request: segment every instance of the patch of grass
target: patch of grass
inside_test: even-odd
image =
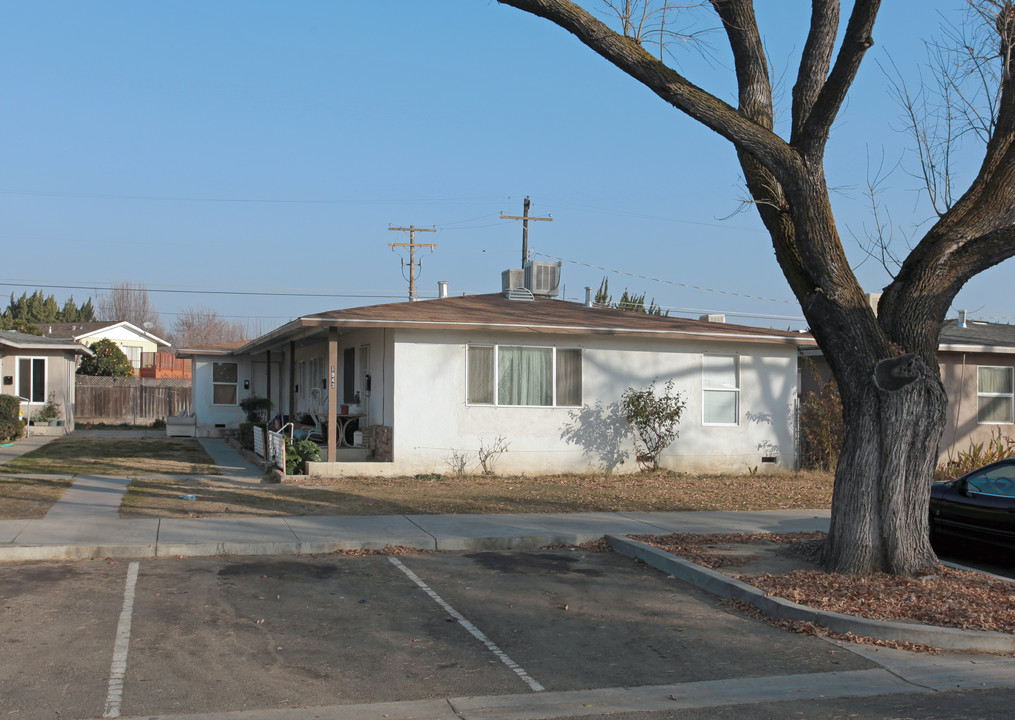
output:
[[[120,509],[124,517],[175,517],[249,515],[274,516],[301,515],[349,515],[483,513],[551,513],[613,511],[633,512],[648,511],[822,509],[831,506],[832,473],[806,472],[753,475],[694,475],[663,472],[628,475],[561,475],[540,477],[444,476],[439,480],[426,477],[358,477],[323,479],[298,485],[271,485],[249,486],[221,483],[214,485],[191,480],[149,479],[133,481]],[[195,495],[197,500],[182,500],[180,495]]]
[[[62,495],[72,482],[72,478],[10,478],[0,477],[0,520],[23,519],[35,519],[43,517],[50,508]]]
[[[185,438],[101,438],[72,435],[56,439],[0,466],[0,472],[24,474],[86,474],[135,475],[148,473],[167,474],[221,474],[218,468],[197,440]]]

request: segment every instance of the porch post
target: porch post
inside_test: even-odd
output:
[[[266,351],[266,364],[267,368],[266,377],[266,398],[271,402],[272,393],[271,370],[271,353],[270,349]],[[268,417],[268,421],[271,422],[272,418]],[[253,388],[253,377],[251,384]],[[253,365],[251,369],[253,372]],[[269,414],[270,416],[270,409]]]
[[[336,462],[337,414],[338,405],[337,386],[338,342],[338,328],[332,327],[329,331],[329,363],[328,386],[328,418],[327,441],[328,462]]]
[[[296,422],[295,405],[295,341],[290,341],[289,348],[289,364],[288,383],[289,387],[288,400],[288,412],[291,422]]]

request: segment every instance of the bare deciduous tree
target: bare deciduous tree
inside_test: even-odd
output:
[[[754,204],[772,239],[776,257],[839,384],[844,414],[844,443],[836,471],[830,532],[822,553],[826,568],[844,572],[914,574],[937,561],[928,539],[929,491],[948,404],[937,364],[938,337],[947,310],[965,281],[1015,254],[1015,67],[1012,56],[1015,15],[1013,0],[980,0],[975,3],[993,34],[988,60],[997,65],[996,109],[978,174],[964,193],[952,202],[910,251],[882,295],[876,316],[848,261],[833,215],[824,170],[825,147],[835,120],[872,41],[880,0],[856,0],[836,53],[840,10],[838,0],[813,0],[811,20],[792,93],[789,138],[775,133],[775,114],[768,62],[751,0],[711,0],[731,49],[738,90],[738,107],[733,107],[666,65],[631,38],[612,29],[570,0],[499,0],[554,23],[687,115],[728,140],[735,148]]]
[[[113,283],[109,291],[99,295],[97,316],[99,320],[113,322],[126,321],[159,337],[165,337],[166,332],[158,311],[151,300],[146,287],[143,283],[134,283],[124,281]],[[150,327],[145,327],[145,323],[150,323]]]
[[[171,331],[170,337],[175,347],[180,348],[243,340],[247,338],[247,333],[244,325],[236,321],[226,319],[213,309],[205,307],[187,307],[178,314]]]

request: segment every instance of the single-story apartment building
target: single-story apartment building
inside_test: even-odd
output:
[[[987,442],[999,433],[1006,437],[1015,438],[1015,326],[967,319],[965,312],[960,312],[959,317],[945,320],[939,338],[938,359],[941,376],[949,403],[946,425],[939,447],[939,464],[954,460],[960,452],[968,451],[976,444]],[[806,347],[802,350],[804,371],[801,380],[802,393],[817,391],[819,384],[828,380],[830,372],[819,349]],[[872,307],[876,308],[877,294],[871,297]],[[807,367],[813,368],[815,372],[806,372]]]
[[[967,319],[965,313],[960,313],[960,318],[946,321],[940,334],[938,359],[949,402],[948,418],[940,448],[941,463],[952,460],[961,452],[970,450],[972,445],[987,442],[998,433],[1015,439],[1015,326]]]
[[[709,321],[650,315],[537,296],[523,288],[497,293],[375,305],[302,316],[250,342],[178,350],[179,355],[192,358],[196,435],[207,436],[234,432],[245,417],[238,403],[253,395],[270,398],[283,421],[318,417],[326,426],[326,462],[312,464],[309,471],[321,475],[446,473],[464,456],[475,469],[477,453],[500,440],[508,448],[496,463],[496,472],[538,474],[600,470],[630,472],[637,470],[634,447],[619,405],[625,390],[654,384],[660,393],[669,380],[686,402],[676,441],[661,456],[661,466],[677,470],[787,469],[796,467],[798,348],[814,345],[810,335]],[[343,448],[350,423],[363,431],[368,448]]]
[[[61,406],[58,418],[60,426],[48,429],[39,427],[32,431],[40,434],[69,432],[74,429],[75,407],[75,377],[79,356],[92,356],[92,351],[74,340],[33,335],[14,331],[0,330],[0,392],[17,396],[22,399],[20,406],[23,417],[32,418],[51,400]]]

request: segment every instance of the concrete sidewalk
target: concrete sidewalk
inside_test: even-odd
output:
[[[0,561],[87,559],[92,557],[145,558],[173,556],[322,554],[340,550],[381,549],[389,545],[437,551],[530,549],[554,545],[574,545],[602,538],[606,534],[654,534],[678,532],[780,532],[827,530],[828,513],[817,511],[609,513],[486,515],[303,516],[287,517],[121,519],[101,505],[116,495],[117,482],[108,478],[87,478],[87,499],[62,506],[58,502],[43,520],[0,520]]]

